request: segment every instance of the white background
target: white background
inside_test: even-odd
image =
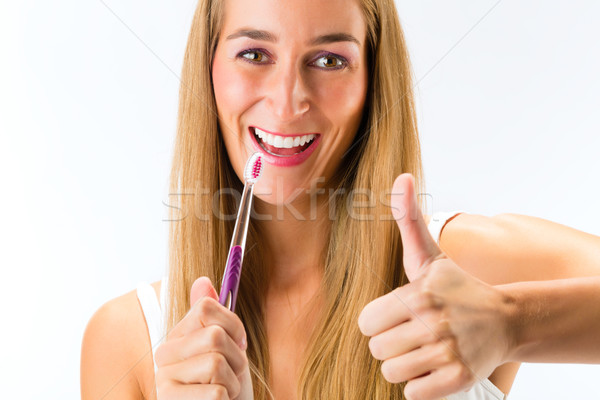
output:
[[[0,2],[0,202],[1,331],[2,398],[77,398],[79,394],[79,354],[83,330],[91,315],[103,302],[133,289],[139,281],[157,281],[165,272],[167,179],[175,127],[179,76],[187,34],[195,5],[194,0],[166,1],[97,0],[7,1]],[[600,114],[595,110],[600,104],[600,52],[598,47],[600,3],[593,1],[469,1],[397,0],[414,65],[427,187],[433,211],[455,209],[488,215],[510,211],[542,217],[599,235],[599,181]],[[518,375],[510,399],[600,399],[600,391],[595,383],[600,366],[524,365]]]

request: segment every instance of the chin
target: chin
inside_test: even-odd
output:
[[[309,196],[310,187],[305,180],[297,180],[266,174],[255,184],[254,191],[254,196],[263,202],[275,206],[281,206],[287,204],[292,204],[305,197]]]

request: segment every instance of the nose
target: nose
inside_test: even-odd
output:
[[[304,78],[298,68],[291,63],[281,63],[272,71],[272,75],[269,80],[266,96],[266,103],[269,110],[282,122],[287,122],[295,120],[305,114],[310,109],[309,96],[309,91]]]

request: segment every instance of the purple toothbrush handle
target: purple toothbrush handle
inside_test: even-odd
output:
[[[220,293],[219,299],[219,303],[227,308],[227,301],[230,297],[229,309],[233,312],[235,308],[235,304],[239,287],[240,275],[242,264],[242,249],[239,245],[231,248],[228,258]]]

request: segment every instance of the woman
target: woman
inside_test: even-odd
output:
[[[393,0],[342,1],[201,0],[194,16],[182,74],[178,133],[172,175],[172,193],[186,193],[173,208],[169,278],[153,285],[157,295],[167,297],[164,341],[157,333],[144,287],[107,303],[92,318],[85,333],[82,354],[82,398],[186,398],[367,399],[498,399],[508,392],[520,361],[599,362],[600,352],[595,333],[600,327],[599,294],[598,238],[538,219],[507,214],[491,218],[465,214],[430,219],[421,215],[414,193],[421,188],[421,166],[408,58]],[[256,189],[255,214],[247,244],[235,315],[215,301],[232,232],[236,192],[241,191],[243,165],[253,151],[260,151],[267,163]],[[291,149],[282,143],[292,136]]]

